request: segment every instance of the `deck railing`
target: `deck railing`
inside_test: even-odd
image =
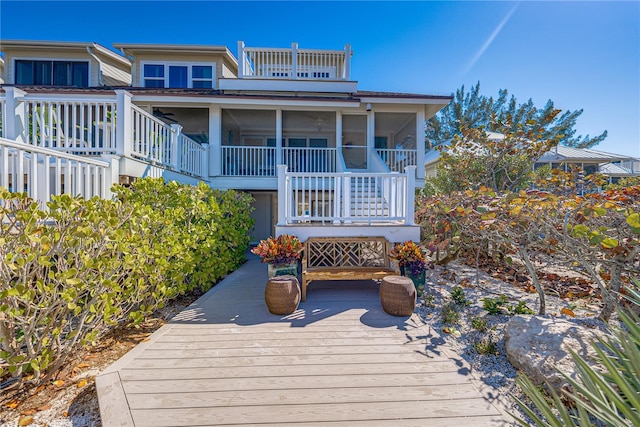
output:
[[[115,120],[116,102],[102,99],[64,100],[54,100],[30,97],[24,101],[24,111],[27,131],[25,142],[37,146],[73,153],[91,154],[116,153],[116,125]]]
[[[205,176],[206,172],[204,162],[208,161],[207,156],[207,148],[188,137],[182,134],[179,134],[179,151],[178,170],[184,173],[200,177]]]
[[[297,43],[292,43],[292,48],[246,48],[243,42],[239,42],[239,78],[299,79],[326,80],[350,80],[350,64],[351,52],[349,44],[343,50],[333,50],[299,49]]]
[[[69,194],[86,198],[97,196],[103,198],[110,198],[110,189],[112,182],[111,163],[70,154],[50,149],[8,140],[0,137],[0,185],[14,192],[25,192],[31,197],[39,201],[43,206],[49,200],[51,195]]]
[[[401,223],[412,225],[414,212],[415,167],[407,167],[404,173],[304,173],[288,172],[285,165],[278,165],[278,197],[279,203],[278,224],[282,225],[311,222],[330,223],[364,223],[368,224],[379,223]]]
[[[221,146],[222,172],[222,176],[229,176],[266,177],[275,177],[276,153],[276,147],[240,146]]]
[[[317,148],[295,147],[282,147],[283,157],[283,164],[287,165],[290,172],[311,172],[330,173],[336,171],[336,160],[337,150],[334,148]]]
[[[171,127],[149,113],[137,106],[132,105],[132,155],[143,160],[157,164],[169,166],[172,164],[171,154]]]
[[[383,161],[392,172],[402,172],[408,166],[417,166],[417,149],[376,149],[377,153]]]

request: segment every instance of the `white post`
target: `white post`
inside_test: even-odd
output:
[[[172,168],[179,171],[180,169],[180,155],[182,147],[181,148],[179,142],[180,138],[180,134],[183,127],[179,124],[170,124],[170,145],[171,155],[170,157],[171,161],[170,163]]]
[[[351,47],[348,43],[346,46],[345,44],[344,74],[343,79],[346,80],[350,80],[350,75],[351,67],[350,63],[352,54]]]
[[[277,192],[278,220],[277,225],[282,226],[286,225],[286,215],[288,203],[288,199],[289,195],[287,191],[286,180],[287,165],[277,164],[277,176],[278,188]]]
[[[419,179],[425,179],[425,149],[426,151],[425,142],[425,113],[423,108],[422,110],[417,112],[416,119],[416,147],[417,151],[416,164],[417,168],[416,173],[416,177]]]
[[[103,198],[108,199],[108,200],[113,198],[113,194],[111,190],[112,185],[119,183],[120,167],[120,157],[116,155],[107,155],[101,155],[101,160],[109,163],[110,165],[104,176],[103,189]]]
[[[292,79],[297,79],[297,64],[298,60],[297,55],[298,49],[298,45],[295,41],[292,44],[292,60],[291,58],[292,66]]]
[[[205,143],[201,144],[204,149],[204,151],[201,157],[201,177],[208,180],[209,172],[208,168],[209,164],[209,151],[210,149],[209,144]]]
[[[342,116],[341,111],[336,111],[336,172],[343,172],[343,166],[342,168],[343,162],[340,160],[343,158],[342,147],[342,137],[343,129]]]
[[[344,179],[344,176],[336,176],[334,182],[334,195],[333,204],[334,206],[333,211],[333,215],[335,218],[333,222],[335,224],[340,224],[340,218],[342,210],[340,203],[341,199],[342,180]]]
[[[276,165],[280,165],[283,164],[283,151],[282,142],[283,138],[282,115],[282,109],[278,108],[276,111],[276,136],[275,134],[276,142]]]
[[[342,193],[343,207],[343,215],[344,223],[347,224],[353,222],[349,219],[351,216],[351,178],[348,174],[343,177]]]
[[[245,75],[245,66],[246,62],[245,53],[244,51],[245,45],[243,41],[238,41],[238,78],[243,78]]]
[[[415,186],[416,166],[405,166],[405,173],[407,177],[407,190],[406,204],[407,202],[406,210],[405,225],[414,225],[415,221]]]
[[[220,176],[221,174],[222,161],[226,161],[222,159],[221,136],[222,129],[221,126],[221,109],[219,105],[210,105],[209,110],[209,146],[208,153],[209,165],[208,170],[209,176]]]
[[[121,89],[116,89],[116,154],[125,157],[131,157],[133,133],[132,112],[131,104],[132,94],[125,90]]]
[[[27,130],[26,117],[24,103],[20,98],[25,96],[27,92],[15,87],[8,86],[4,88],[6,98],[5,99],[5,106],[6,118],[3,117],[4,135],[7,139],[25,143],[27,142],[27,138],[26,134]]]

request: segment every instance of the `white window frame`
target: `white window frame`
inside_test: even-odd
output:
[[[187,67],[187,88],[193,88],[194,79],[192,74],[193,66],[210,66],[212,69],[212,75],[211,79],[199,78],[195,78],[195,81],[211,81],[211,88],[215,90],[217,81],[216,76],[216,62],[201,62],[179,61],[169,61],[171,62],[149,60],[149,61],[140,61],[140,72],[139,81],[140,87],[145,87],[145,80],[149,79],[152,80],[164,80],[164,88],[169,88],[168,84],[169,80],[169,66]],[[145,78],[144,69],[145,65],[160,65],[164,66],[164,78],[154,77]]]

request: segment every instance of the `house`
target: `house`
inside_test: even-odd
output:
[[[629,156],[611,153],[598,150],[570,147],[558,145],[541,156],[532,166],[536,169],[548,165],[556,169],[560,168],[567,170],[570,165],[578,166],[584,171],[585,175],[599,173],[609,178],[609,182],[615,183],[622,177],[640,176],[640,160]],[[440,152],[436,147],[427,151],[424,164],[425,176],[432,177],[436,175]],[[504,139],[504,134],[493,132],[486,132],[489,141],[500,141]],[[442,145],[447,146],[452,142],[447,141]]]
[[[352,49],[348,45],[339,50],[302,49],[295,43],[286,48],[252,48],[238,42],[237,58],[226,46],[115,43],[116,52],[94,43],[1,41],[5,62],[3,91],[0,95],[4,152],[13,160],[0,164],[0,184],[37,191],[43,197],[65,190],[86,195],[108,193],[108,182],[128,182],[142,176],[157,176],[189,183],[203,181],[215,188],[245,190],[255,198],[253,241],[284,232],[306,237],[322,235],[383,235],[393,242],[419,238],[419,227],[413,223],[413,192],[424,184],[424,140],[424,122],[450,101],[451,97],[361,90],[351,74]],[[35,176],[50,176],[52,181],[38,181]],[[34,171],[23,180],[21,171]],[[32,150],[18,156],[25,148]]]

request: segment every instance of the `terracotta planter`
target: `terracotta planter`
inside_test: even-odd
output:
[[[286,275],[282,276],[277,276],[269,279],[265,289],[265,302],[269,310],[272,314],[285,315],[293,313],[297,308],[301,298],[301,293],[298,279],[292,275]]]

